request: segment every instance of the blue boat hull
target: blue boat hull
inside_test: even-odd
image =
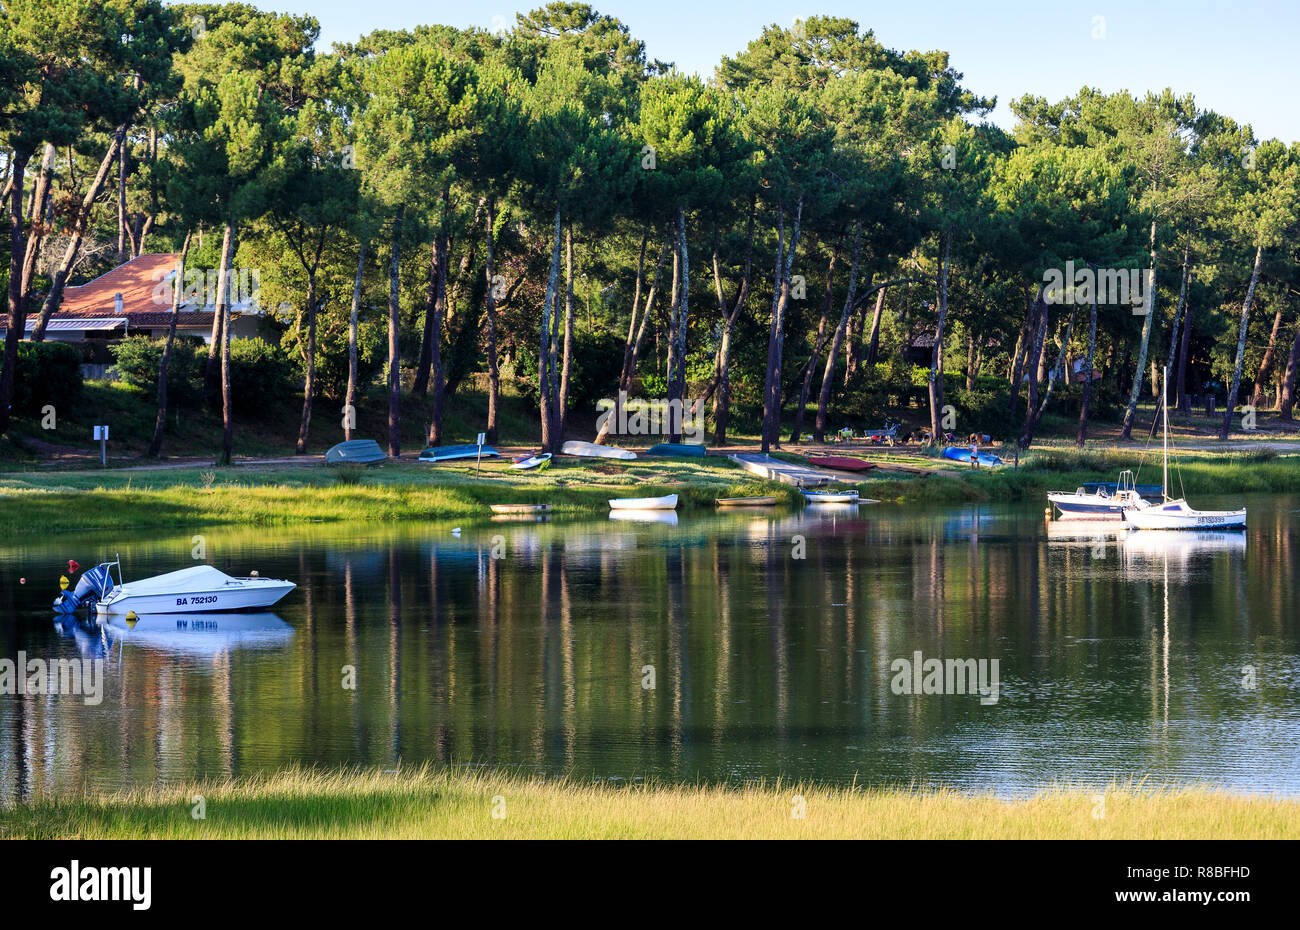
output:
[[[434,447],[427,448],[420,453],[419,460],[425,462],[438,462],[477,458],[479,454],[479,447],[475,445],[453,445],[455,446]],[[482,449],[482,457],[486,458],[500,455],[493,447],[485,445]]]
[[[972,456],[970,449],[961,447],[945,447],[942,452],[943,457],[970,465]],[[991,467],[1005,464],[999,456],[981,452],[976,457],[976,461],[980,466]]]

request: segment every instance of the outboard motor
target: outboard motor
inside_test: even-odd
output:
[[[110,572],[110,563],[105,563],[87,571],[82,575],[73,591],[60,593],[53,601],[53,606],[56,611],[62,613],[72,613],[107,596],[115,587]]]

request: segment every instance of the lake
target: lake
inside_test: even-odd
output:
[[[1291,597],[1300,576],[1299,497],[1246,496],[1250,527],[1240,534],[1124,534],[1044,523],[1042,503],[924,507],[889,505],[681,515],[675,525],[594,519],[438,521],[414,525],[205,528],[103,536],[82,534],[0,541],[0,657],[103,659],[103,701],[94,705],[77,695],[0,695],[0,804],[50,794],[248,774],[302,764],[392,768],[426,761],[593,779],[739,783],[776,777],[841,785],[944,786],[1017,795],[1053,784],[1095,785],[1146,777],[1149,784],[1212,783],[1240,790],[1300,794],[1300,626]],[[135,627],[56,617],[48,607],[68,558],[88,567],[117,553],[129,580],[196,564],[195,554],[232,574],[287,578],[300,585],[272,613],[143,618]]]

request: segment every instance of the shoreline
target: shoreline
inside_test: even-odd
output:
[[[190,839],[235,838],[495,838],[570,839],[621,838],[1134,839],[1300,839],[1300,799],[1236,793],[1208,786],[1149,788],[1139,782],[1095,788],[1049,788],[1030,797],[1011,799],[947,789],[842,788],[779,781],[736,787],[635,782],[616,785],[512,774],[489,769],[464,770],[424,766],[399,771],[297,769],[236,779],[42,800],[0,809],[0,834],[7,838]],[[204,818],[192,816],[196,797],[203,797]]]
[[[722,456],[701,459],[643,459],[622,464],[590,459],[567,460],[538,475],[509,471],[505,462],[484,463],[476,477],[474,464],[429,466],[406,460],[367,470],[336,470],[323,465],[248,464],[227,468],[184,466],[147,471],[120,469],[86,472],[0,472],[0,531],[55,532],[230,525],[268,526],[313,523],[369,523],[486,516],[492,503],[549,503],[556,517],[607,513],[609,498],[679,494],[681,512],[714,510],[716,497],[776,494],[789,507],[803,504],[797,489],[749,474]],[[1122,467],[1132,467],[1132,456],[1113,452],[1073,453],[1047,449],[1022,462],[1019,468],[984,469],[932,467],[922,473],[891,471],[886,462],[868,478],[846,475],[842,486],[887,503],[950,503],[1019,502],[1040,498],[1050,490],[1070,490],[1088,481],[1113,479]],[[1300,493],[1300,458],[1256,451],[1184,454],[1175,488],[1192,496],[1252,493]]]

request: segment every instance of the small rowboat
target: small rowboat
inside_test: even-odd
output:
[[[478,458],[480,447],[472,444],[458,445],[426,448],[418,456],[418,461],[434,463],[465,459]],[[499,455],[498,451],[485,444],[481,449],[481,456],[485,458],[494,457]]]
[[[661,497],[653,498],[614,499],[608,501],[610,508],[616,510],[675,510],[678,503],[678,495],[672,494]]]
[[[505,515],[510,514],[529,514],[548,513],[550,509],[550,504],[507,503],[509,504],[493,504],[489,506],[493,513]]]
[[[387,461],[388,456],[375,440],[352,440],[337,444],[329,449],[325,455],[325,462],[329,465],[342,465],[346,464],[367,465],[375,465]]]
[[[809,464],[814,466],[845,471],[865,471],[876,467],[875,463],[869,462],[858,458],[846,456],[822,456],[808,458]]]
[[[562,445],[561,452],[567,455],[583,457],[596,457],[626,460],[636,460],[636,454],[630,451],[615,447],[580,441],[567,441]]]
[[[860,502],[860,496],[858,490],[843,492],[826,492],[802,491],[807,503],[836,504],[855,504]]]
[[[547,469],[552,459],[552,453],[539,453],[531,455],[515,458],[509,468],[513,470],[527,470],[537,468],[539,471]]]
[[[716,500],[718,507],[763,507],[776,505],[779,499],[775,496],[752,496],[748,497],[721,498]]]
[[[705,457],[707,448],[702,444],[690,443],[660,443],[648,449],[646,454],[661,456],[690,457]]]

